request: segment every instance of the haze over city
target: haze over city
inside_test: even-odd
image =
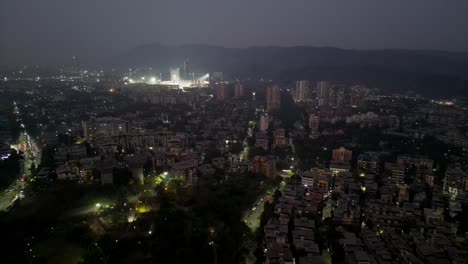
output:
[[[349,49],[405,49],[459,51],[468,51],[468,26],[466,20],[468,2],[461,0],[447,1],[429,0],[406,1],[402,0],[386,1],[358,0],[354,1],[313,0],[282,1],[278,0],[234,1],[201,0],[195,1],[152,1],[100,0],[67,1],[51,0],[39,1],[20,0],[16,1],[1,1],[0,6],[0,43],[1,65],[7,62],[20,63],[62,62],[71,56],[78,56],[92,62],[100,62],[104,59],[144,44],[159,43],[168,45],[205,44],[236,48],[255,46],[325,46]]]
[[[14,0],[0,3],[0,263],[39,264],[150,264],[155,263],[196,264],[468,264],[468,0],[399,0],[258,0],[136,1],[112,0]]]

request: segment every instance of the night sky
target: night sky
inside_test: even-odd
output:
[[[63,0],[0,0],[0,64],[19,62],[38,62],[59,60],[75,55],[87,58],[102,58],[144,44],[157,42],[170,45],[189,44],[209,44],[229,47],[310,45],[315,46],[331,46],[353,49],[382,49],[386,48],[431,49],[454,51],[468,51],[468,0],[267,0]]]

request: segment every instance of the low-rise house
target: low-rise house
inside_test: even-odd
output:
[[[183,160],[185,161],[181,161],[171,164],[169,174],[173,177],[181,177],[185,178],[188,182],[195,182],[197,177],[196,172],[196,171],[198,167],[198,161],[196,160]]]
[[[434,209],[428,208],[424,208],[424,215],[426,223],[426,224],[433,223],[439,223],[443,221],[444,219],[444,212],[443,208]]]

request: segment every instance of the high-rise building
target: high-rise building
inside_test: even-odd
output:
[[[339,107],[345,104],[346,92],[346,87],[343,85],[331,85],[329,82],[321,81],[317,83],[316,95],[317,94],[318,105],[320,106]]]
[[[278,128],[274,131],[273,144],[273,148],[276,147],[283,147],[287,146],[288,142],[284,128]]]
[[[330,93],[330,85],[328,82],[324,81],[320,81],[317,83],[317,87],[316,92],[318,101],[318,105],[321,106],[329,105]]]
[[[352,151],[347,149],[343,147],[339,147],[341,148],[335,149],[332,152],[332,160],[335,161],[351,161],[352,157]]]
[[[215,100],[219,101],[223,101],[227,99],[228,97],[228,88],[226,83],[225,82],[221,82],[216,84],[215,83],[214,94]]]
[[[281,92],[279,86],[275,85],[267,88],[266,98],[267,102],[267,110],[270,111],[278,110],[280,108],[281,98]]]
[[[364,105],[366,97],[368,96],[368,89],[362,86],[357,85],[350,88],[350,103],[352,107],[360,107]]]
[[[252,167],[254,173],[258,173],[264,175],[264,176],[273,178],[276,177],[276,161],[273,157],[259,156],[255,156],[254,159],[254,163]]]
[[[329,87],[329,101],[328,106],[333,107],[339,107],[343,105],[345,100],[345,86],[341,85],[334,85]]]
[[[296,82],[296,87],[294,91],[293,92],[293,97],[294,101],[298,102],[302,102],[306,100],[308,89],[309,91],[309,81],[303,80]]]
[[[319,130],[318,130],[320,122],[320,117],[314,114],[310,114],[309,116],[309,120],[310,136],[312,138],[317,138],[319,134]]]
[[[262,131],[267,131],[269,127],[269,122],[270,122],[269,118],[268,113],[262,113],[260,116],[260,121],[259,130]]]
[[[269,138],[265,131],[261,131],[257,133],[256,136],[255,147],[263,149],[267,151],[269,150]]]
[[[170,74],[171,82],[175,84],[178,84],[180,80],[180,73],[179,68],[174,68],[176,69],[170,69]]]
[[[84,121],[82,122],[83,134],[84,139],[88,139],[93,137],[95,134],[95,129],[94,127],[89,125],[90,124]]]
[[[183,71],[184,69],[183,75],[184,73],[184,79],[187,80],[188,80],[189,75],[190,71],[190,60],[188,59],[187,58],[184,62],[184,66]]]
[[[234,90],[234,97],[236,98],[243,97],[244,95],[244,89],[243,84],[238,81],[235,85]]]

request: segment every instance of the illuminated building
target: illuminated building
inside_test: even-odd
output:
[[[330,85],[329,83],[324,81],[321,81],[317,83],[317,87],[316,94],[317,92],[318,105],[321,106],[329,105],[329,103],[330,97],[329,99],[330,94],[329,89],[330,91]]]
[[[311,138],[316,138],[319,136],[319,132],[318,127],[319,129],[320,120],[319,116],[312,114],[311,115],[310,113],[309,118],[310,137]]]
[[[334,176],[338,175],[339,173],[348,172],[349,172],[351,168],[349,162],[339,161],[335,161],[331,160],[329,165],[330,169],[333,173]]]
[[[149,103],[157,105],[163,105],[180,104],[193,105],[197,104],[200,100],[201,93],[196,89],[187,89],[185,90],[179,89],[179,85],[167,84],[145,85],[147,84],[133,84],[125,89],[125,95],[130,99],[136,102],[140,102]]]
[[[144,76],[134,79],[127,76],[123,78],[125,85],[133,87],[136,85],[148,84],[153,86],[160,87],[164,86],[169,87],[174,89],[178,89],[190,87],[204,87],[208,86],[209,82],[210,75],[207,73],[199,77],[195,77],[196,74],[194,72],[190,73],[184,73],[184,78],[181,77],[179,68],[171,68],[169,71],[170,76],[169,80],[162,80],[162,73],[159,73],[158,79],[155,75]],[[184,64],[184,71],[189,68],[187,60]]]
[[[403,183],[405,172],[405,166],[397,163],[392,163],[386,162],[385,165],[385,169],[386,173],[390,176],[390,180],[398,185]]]
[[[262,113],[260,116],[260,125],[259,127],[260,131],[267,131],[269,126],[270,119],[269,118],[268,113]]]
[[[327,193],[329,188],[329,180],[332,176],[332,172],[328,169],[312,168],[308,171],[306,171],[301,174],[301,182],[304,186],[305,187],[309,189],[315,189],[322,193]]]
[[[179,68],[174,68],[176,69],[170,69],[170,74],[171,82],[174,84],[178,84],[180,81],[180,73]]]
[[[198,160],[190,159],[189,160],[185,160],[170,164],[170,170],[169,174],[173,177],[180,177],[185,178],[188,182],[192,183],[197,181],[197,174],[196,170],[198,166]]]
[[[269,150],[269,139],[267,134],[266,133],[266,132],[261,131],[257,133],[256,136],[255,147],[263,149],[267,151]]]
[[[452,199],[454,199],[460,194],[466,191],[468,191],[468,177],[467,173],[462,170],[458,168],[451,168],[447,170],[445,177],[443,181],[443,189],[444,193],[449,195]]]
[[[364,105],[366,97],[368,96],[368,90],[364,87],[357,85],[350,88],[350,103],[352,107],[361,107]]]
[[[281,128],[277,128],[274,132],[273,145],[273,147],[282,147],[287,146],[288,142],[287,138],[285,134],[285,129]]]
[[[296,87],[294,91],[293,92],[293,97],[294,101],[299,102],[305,101],[309,87],[309,81],[303,80],[296,82]]]
[[[215,84],[214,92],[214,96],[217,101],[223,101],[227,99],[228,97],[228,90],[227,83],[223,82],[222,82]]]
[[[83,133],[83,137],[86,139],[90,138],[95,134],[95,130],[94,128],[89,126],[88,123],[83,121],[82,123]],[[55,137],[55,134],[54,135]]]
[[[254,158],[253,171],[255,173],[261,174],[267,177],[271,177],[272,178],[276,177],[276,161],[275,159],[271,157],[261,156],[255,156]]]
[[[375,173],[378,171],[379,165],[379,157],[377,153],[369,152],[365,152],[367,153],[362,153],[358,155],[357,162],[359,171],[371,172]]]
[[[244,88],[242,83],[238,82],[235,84],[234,91],[234,97],[236,98],[243,97],[244,95]]]
[[[277,110],[280,108],[281,98],[281,92],[279,86],[275,85],[267,88],[266,98],[267,100],[267,110],[270,111]]]
[[[434,161],[431,159],[425,156],[415,155],[398,155],[397,158],[397,163],[401,165],[409,166],[413,165],[417,167],[418,168],[428,169],[432,169],[433,167]]]
[[[118,118],[99,118],[89,122],[82,122],[83,135],[84,139],[90,139],[96,137],[108,137],[112,136],[125,135],[129,133],[130,129],[129,122]]]
[[[346,87],[342,85],[332,85],[329,83],[325,81],[321,81],[317,83],[317,89],[316,91],[318,103],[319,106],[323,106],[336,107],[342,106],[345,102],[345,96],[346,98],[345,90],[346,92]]]
[[[352,158],[352,151],[349,150],[343,147],[339,147],[341,148],[335,149],[332,152],[332,160],[335,161],[350,161]]]
[[[329,100],[328,105],[331,107],[339,107],[343,105],[344,104],[345,94],[345,86],[341,85],[334,85],[329,88]]]

